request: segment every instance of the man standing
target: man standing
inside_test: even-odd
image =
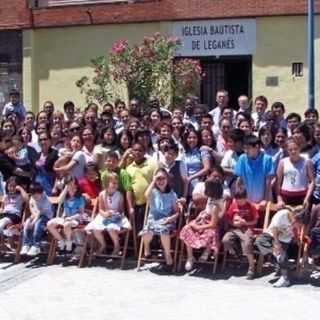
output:
[[[252,115],[252,119],[254,120],[255,130],[258,131],[259,131],[261,127],[263,127],[266,123],[266,110],[268,106],[268,101],[266,97],[261,95],[261,96],[256,97],[255,102],[254,100],[255,107],[255,111]]]
[[[247,96],[245,95],[240,95],[238,98],[238,105],[239,107],[238,112],[240,112],[251,113],[250,108],[249,100]]]
[[[237,185],[243,184],[248,193],[248,199],[257,205],[257,209],[262,210],[266,209],[266,204],[271,198],[271,179],[275,176],[275,171],[272,158],[261,150],[261,142],[256,136],[250,135],[245,138],[244,143],[246,153],[241,155],[235,166],[235,174],[238,178]]]
[[[227,91],[225,90],[218,90],[216,94],[216,98],[217,106],[212,110],[209,113],[212,117],[214,124],[215,127],[218,127],[221,116],[221,112],[224,107],[228,106],[229,100],[229,95]]]
[[[3,116],[6,117],[11,113],[15,113],[16,114],[18,119],[19,119],[19,122],[23,122],[25,118],[26,112],[26,110],[24,106],[20,101],[20,94],[18,91],[14,90],[12,90],[9,94],[9,101],[4,107],[2,113]]]

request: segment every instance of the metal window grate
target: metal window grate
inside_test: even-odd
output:
[[[297,77],[302,77],[303,75],[303,63],[301,62],[296,62],[292,63],[292,76]]]

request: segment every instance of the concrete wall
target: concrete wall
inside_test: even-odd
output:
[[[113,42],[120,39],[129,39],[131,43],[140,42],[143,36],[150,35],[157,31],[164,33],[171,31],[171,22],[109,25],[61,28],[37,29],[24,31],[24,99],[26,104],[32,106],[35,111],[46,99],[52,99],[58,107],[62,105],[64,101],[71,99],[79,106],[84,106],[84,100],[75,84],[78,79],[92,71],[90,67],[90,59],[108,52],[111,48]],[[257,48],[253,58],[252,76],[253,74],[253,96],[263,94],[267,96],[271,102],[278,100],[283,101],[289,111],[303,111],[306,106],[307,97],[306,92],[307,74],[306,51],[306,19],[302,16],[272,17],[257,18]],[[304,62],[304,76],[300,78],[293,78],[291,74],[291,62]],[[267,76],[279,76],[279,83],[278,87],[266,87],[266,80]],[[317,44],[317,57],[319,57],[319,38]],[[318,94],[317,96],[317,105],[320,105]],[[318,18],[318,26],[320,26],[320,19]]]

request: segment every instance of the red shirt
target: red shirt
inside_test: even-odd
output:
[[[247,222],[251,222],[258,218],[258,212],[254,204],[253,204],[248,201],[243,205],[241,206],[237,203],[236,199],[233,199],[233,200],[227,211],[225,216],[228,221],[228,222],[232,223],[234,216],[237,215],[239,216]]]
[[[82,178],[78,180],[81,192],[84,193],[88,194],[91,199],[97,198],[101,190],[100,185],[96,182],[94,182],[89,180],[85,177]]]

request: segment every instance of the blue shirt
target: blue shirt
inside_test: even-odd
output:
[[[31,210],[35,211],[40,213],[40,215],[45,216],[49,219],[51,219],[53,216],[53,211],[52,206],[49,199],[45,193],[43,193],[39,201],[38,201],[33,197],[31,196],[29,203]]]
[[[313,193],[313,195],[316,199],[320,199],[320,152],[317,152],[313,157],[311,160],[313,162],[315,170],[315,187]]]
[[[187,170],[187,175],[189,176],[193,175],[201,170],[203,167],[202,159],[206,158],[206,157],[210,159],[210,157],[209,152],[205,150],[200,150],[199,148],[195,148],[186,152],[184,158]]]
[[[25,119],[26,111],[26,110],[23,104],[20,101],[18,104],[14,105],[10,102],[8,102],[4,107],[2,113],[2,114],[4,117],[8,116],[8,114],[12,112],[16,114],[19,120],[22,121]]]
[[[70,217],[80,212],[79,211],[85,207],[85,200],[83,196],[78,196],[80,197],[74,197],[66,199],[64,203],[64,213],[66,217]]]
[[[156,220],[162,219],[171,216],[173,213],[174,206],[177,200],[177,196],[176,196],[175,192],[171,191],[167,193],[161,192],[155,188],[152,191],[150,202],[150,215]]]
[[[248,195],[248,199],[253,202],[258,203],[263,200],[265,196],[265,192],[266,180],[268,176],[274,175],[274,167],[272,157],[268,156],[264,152],[260,152],[257,158],[253,159],[247,156],[247,154],[242,154],[239,159],[236,165],[235,170],[235,174],[243,180]]]

